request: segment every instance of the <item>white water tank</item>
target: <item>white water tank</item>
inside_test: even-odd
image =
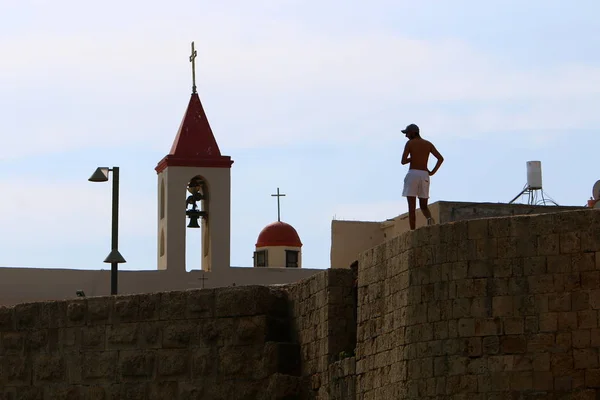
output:
[[[542,180],[541,161],[529,161],[525,164],[527,164],[527,184],[529,189],[542,189]]]

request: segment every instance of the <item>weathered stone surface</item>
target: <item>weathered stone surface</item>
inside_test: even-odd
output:
[[[374,248],[371,255],[360,260],[358,290],[358,335],[356,365],[358,375],[355,384],[356,398],[452,398],[485,400],[511,398],[517,393],[522,398],[558,398],[571,390],[572,395],[595,398],[599,379],[595,376],[599,363],[597,331],[600,306],[600,275],[597,253],[600,248],[593,244],[592,233],[600,230],[589,225],[600,223],[593,210],[579,212],[471,221],[440,226],[438,237],[421,232],[407,232],[399,240],[412,245],[402,249],[382,246]],[[436,258],[432,264],[424,254],[425,247],[446,246],[452,242],[462,263],[449,264],[448,259]],[[434,296],[430,286],[434,282],[447,282],[447,300]],[[408,286],[391,289],[397,276],[408,273],[411,278]],[[399,262],[408,248],[417,246],[415,256],[408,266]],[[393,373],[396,360],[406,361],[408,373]],[[395,341],[395,332],[400,325],[405,330],[405,340]],[[429,322],[433,322],[433,337],[429,333]],[[400,303],[395,298],[405,298],[408,302]]]
[[[358,270],[331,270],[286,287],[252,286],[37,303],[0,309],[0,398],[177,399],[297,398],[302,399],[380,399],[436,398],[490,400],[510,398],[596,398],[600,392],[600,256],[600,212],[589,210],[580,212],[501,218],[446,224],[407,232],[360,255]]]

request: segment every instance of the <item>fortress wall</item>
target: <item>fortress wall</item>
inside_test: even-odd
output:
[[[299,389],[298,367],[300,362],[298,348],[289,344],[289,327],[287,323],[287,293],[281,289],[263,287],[252,287],[197,290],[22,304],[0,308],[0,399],[7,399],[236,399],[277,399],[297,393]]]
[[[429,399],[440,398],[484,400],[501,399],[596,399],[600,394],[600,315],[600,213],[596,209],[537,215],[471,220],[423,228],[403,234],[362,254],[359,261],[358,322],[356,365],[356,391],[358,399]]]
[[[301,374],[304,378],[305,386],[305,391],[302,398],[311,399],[315,398],[324,399],[342,398],[335,395],[336,388],[330,387],[332,376],[338,377],[337,369],[330,372],[330,365],[340,360],[346,360],[346,366],[356,346],[356,301],[353,288],[355,277],[354,273],[348,269],[331,269],[285,288],[289,293],[289,305],[291,309],[291,323],[292,341],[300,345],[301,357]]]

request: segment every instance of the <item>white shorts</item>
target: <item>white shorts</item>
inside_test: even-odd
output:
[[[417,197],[425,199],[429,198],[430,177],[428,171],[410,169],[407,174],[404,180],[404,186],[402,196],[405,197]]]

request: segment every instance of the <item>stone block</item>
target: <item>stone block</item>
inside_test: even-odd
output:
[[[26,334],[22,332],[4,332],[0,333],[1,337],[1,342],[2,346],[0,346],[0,354],[21,354],[23,351]]]
[[[264,345],[256,346],[240,346],[229,348],[225,347],[218,350],[218,372],[220,377],[227,379],[227,377],[236,377],[236,379],[240,379],[244,378],[249,379],[256,375],[264,378],[264,373],[262,369],[262,357]]]
[[[111,382],[115,382],[118,362],[118,351],[91,351],[89,352],[82,352],[79,357],[79,366],[71,364],[68,369],[79,370],[82,378],[84,382],[92,382],[96,381]]]
[[[549,306],[549,311],[553,312],[564,311],[571,311],[572,303],[572,297],[571,293],[554,293],[549,295],[549,301],[548,308]]]
[[[179,382],[175,381],[167,381],[165,382],[154,382],[149,385],[148,390],[148,400],[155,400],[174,399],[178,399],[179,389]]]
[[[596,310],[587,310],[583,311],[577,311],[577,327],[580,329],[590,329],[598,327],[598,314]]]
[[[514,361],[514,355],[499,355],[495,356],[490,356],[488,359],[488,368],[491,373],[497,372],[510,371],[513,369]]]
[[[525,333],[538,333],[539,331],[539,318],[536,316],[526,316],[525,319],[524,329]]]
[[[173,292],[164,292],[160,293],[159,312],[159,319],[164,320],[186,319],[187,301],[187,296],[185,291],[175,291]]]
[[[191,345],[199,342],[199,333],[197,328],[196,330],[196,325],[188,321],[172,321],[172,323],[164,326],[162,330],[162,344],[164,349],[186,348]]]
[[[472,260],[474,261],[469,261],[468,266],[468,278],[487,278],[493,276],[493,264],[486,260]]]
[[[216,311],[215,316],[220,317],[243,316],[264,314],[276,316],[285,316],[287,309],[285,294],[282,290],[275,290],[265,286],[245,286],[243,287],[233,287],[223,288],[217,291],[216,296]]]
[[[513,316],[514,312],[513,297],[511,296],[500,296],[492,298],[493,317],[509,317]]]
[[[524,334],[524,317],[509,317],[503,319],[504,323],[504,328],[503,330],[505,334],[510,335]]]
[[[463,318],[458,320],[458,333],[460,337],[467,337],[474,336],[475,334],[475,320],[472,318]]]
[[[502,334],[502,322],[500,318],[484,318],[486,319],[476,318],[475,321],[475,331],[473,336],[494,336]]]
[[[572,262],[570,254],[563,254],[557,255],[547,256],[547,268],[548,274],[568,273],[572,272],[571,266]]]
[[[531,353],[546,352],[550,351],[554,345],[555,335],[551,333],[540,333],[536,334],[529,334],[527,342],[527,352]]]
[[[575,369],[593,369],[599,367],[598,352],[596,348],[589,348],[585,349],[573,349],[573,360]]]
[[[558,314],[555,312],[551,312],[549,313],[543,313],[539,315],[539,332],[554,332],[558,330]]]
[[[489,228],[487,219],[476,219],[467,221],[468,239],[480,239],[487,238],[489,234],[488,228]]]
[[[112,301],[113,303],[113,297],[98,297],[96,298],[89,298],[87,301],[87,320],[88,324],[107,324],[110,320],[110,313],[113,308]]]
[[[577,312],[558,312],[558,331],[574,330],[578,329],[578,319]]]
[[[527,343],[525,335],[506,335],[501,337],[500,346],[500,352],[504,354],[516,354],[525,353],[527,349]]]
[[[576,253],[581,251],[580,233],[576,231],[577,232],[568,232],[560,234],[560,251],[562,254],[569,253]]]
[[[600,251],[600,227],[596,226],[591,226],[586,229],[579,231],[580,235],[580,239],[581,251],[586,252],[590,251],[595,252]]]
[[[498,238],[499,237],[506,237],[511,236],[511,218],[490,218],[488,221],[488,233],[490,237]]]
[[[573,355],[569,353],[552,353],[551,356],[551,369],[555,376],[559,376],[561,375],[565,376],[569,376],[573,369],[574,365]]]
[[[585,371],[585,383],[587,387],[600,388],[600,369],[589,369]]]
[[[586,291],[578,291],[572,292],[571,299],[571,311],[579,311],[586,310],[590,308],[589,293]]]
[[[594,289],[589,292],[589,300],[591,308],[596,310],[600,308],[600,289]]]
[[[172,379],[180,379],[189,377],[191,371],[190,366],[191,355],[190,351],[186,349],[187,350],[159,350],[156,355],[157,365],[157,373],[160,377]]]
[[[510,294],[509,289],[509,278],[494,278],[491,282],[491,286],[488,295],[491,296],[502,296]]]
[[[509,279],[509,293],[514,296],[515,295],[521,295],[528,294],[529,292],[528,282],[526,276],[516,276],[518,277],[513,277]]]
[[[521,354],[515,354],[514,356],[513,371],[521,372],[524,371],[532,371],[533,369],[532,363],[533,359],[533,355]]]
[[[531,389],[538,391],[552,391],[554,387],[554,377],[552,373],[548,371],[533,371],[533,385]]]
[[[574,272],[592,271],[596,269],[595,253],[577,253],[575,254],[571,254],[571,270]]]
[[[124,383],[119,383],[112,385],[108,391],[109,393],[107,397],[111,399],[144,400],[147,399],[148,389],[148,384],[140,382],[128,382]]]
[[[538,237],[538,256],[547,256],[556,255],[560,254],[560,238],[559,234],[550,234],[546,235],[542,235]]]
[[[67,301],[67,317],[66,326],[81,326],[85,325],[86,321],[87,307],[87,301],[82,299],[83,300],[73,300]]]
[[[532,355],[532,366],[534,371],[550,371],[550,353],[536,353]]]
[[[524,236],[517,237],[517,252],[519,257],[531,257],[538,256],[538,236],[530,232]]]
[[[582,349],[590,347],[591,341],[590,339],[591,329],[581,329],[583,330],[572,331],[572,344],[573,348]]]
[[[138,323],[122,323],[124,324],[108,325],[106,333],[107,339],[107,348],[111,349],[130,348],[137,344],[138,336]]]
[[[11,331],[16,329],[16,324],[14,312],[14,307],[9,307],[3,306],[5,307],[0,307],[0,331]]]
[[[34,365],[34,378],[35,382],[45,382],[41,384],[52,382],[60,382],[64,380],[66,375],[66,364],[64,358],[59,355],[51,355],[44,354],[37,356]]]
[[[119,372],[121,377],[126,380],[136,378],[152,378],[155,367],[155,360],[156,358],[154,353],[150,351],[130,350],[121,350],[119,353]]]
[[[458,299],[454,299],[452,305],[453,303],[452,310],[452,315],[453,319],[463,318],[471,316],[471,308],[472,300],[468,298],[462,298]]]
[[[487,279],[464,279],[456,281],[457,289],[457,297],[468,297],[466,298],[475,297],[482,297],[486,296],[487,292]]]
[[[471,317],[483,318],[492,317],[492,303],[490,297],[479,297],[472,299],[471,307]]]
[[[88,389],[85,387],[71,386],[63,384],[55,384],[53,385],[46,385],[43,389],[43,398],[55,399],[60,400],[65,400],[86,399],[90,398]],[[33,396],[37,396],[39,392],[35,392],[37,393]],[[1,394],[0,399],[2,399]]]
[[[600,271],[585,271],[580,273],[581,289],[595,289],[600,287]]]
[[[579,273],[568,273],[566,274],[554,274],[554,281],[555,291],[559,292],[564,291],[569,292],[573,292],[582,289],[581,281]]]
[[[514,258],[519,256],[518,251],[518,237],[502,237],[497,239],[497,250],[498,258]]]
[[[104,350],[106,341],[106,327],[103,325],[99,325],[95,326],[92,326],[81,328],[81,335],[82,341],[81,343],[82,349],[91,350],[91,349],[100,350]]]
[[[25,351],[34,353],[43,352],[53,352],[58,350],[58,330],[54,329],[50,330],[45,329],[43,330],[33,331],[29,332],[25,337]]]
[[[465,261],[462,261],[458,262],[454,262],[452,265],[452,278],[450,279],[455,280],[466,279],[468,275],[468,263]]]
[[[16,325],[17,330],[32,330],[41,328],[40,324],[41,318],[41,303],[26,303],[24,304],[19,304],[14,307],[14,314]]]
[[[554,283],[552,275],[537,275],[535,276],[531,276],[527,277],[529,288],[530,293],[534,294],[539,293],[552,293],[554,290]]]
[[[531,275],[542,275],[547,273],[546,256],[534,256],[532,257],[525,257],[523,260],[524,275],[528,276]]]
[[[555,349],[556,351],[567,352],[571,350],[572,346],[572,337],[571,332],[558,332],[557,334],[556,332],[555,345]]]
[[[534,296],[532,295],[517,295],[513,296],[514,316],[526,316],[548,311],[547,304],[547,296],[543,295]],[[545,299],[545,302],[541,301]]]

